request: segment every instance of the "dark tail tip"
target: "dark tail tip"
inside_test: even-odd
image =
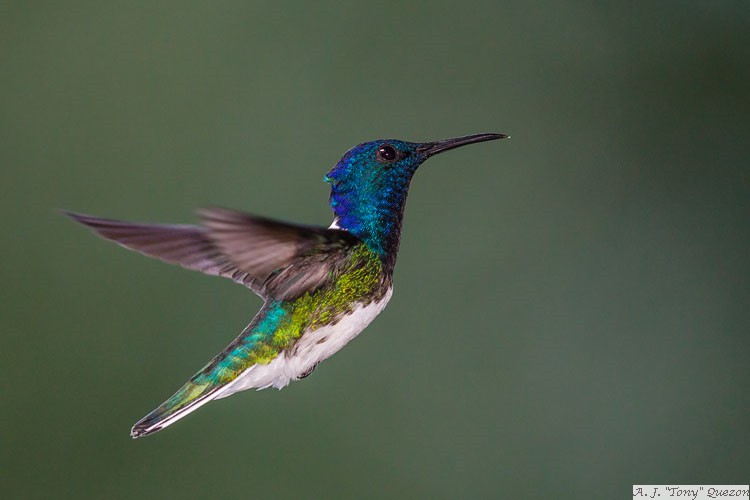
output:
[[[137,422],[132,428],[130,432],[131,437],[135,439],[155,433],[163,429],[163,426],[157,424],[159,417],[152,412]]]
[[[131,429],[130,436],[135,439],[152,434],[161,430],[163,428],[160,426],[149,428],[144,424],[137,424]]]

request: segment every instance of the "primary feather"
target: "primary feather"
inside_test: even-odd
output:
[[[68,216],[92,229],[101,236],[142,254],[208,274],[226,277],[246,286],[263,298],[292,299],[323,286],[328,278],[329,264],[343,257],[359,240],[348,232],[336,229],[291,224],[227,209],[210,208],[199,211],[203,226],[133,223],[65,211]]]

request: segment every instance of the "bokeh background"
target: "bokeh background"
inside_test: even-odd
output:
[[[2,385],[0,488],[6,498],[627,498],[633,484],[747,484],[750,454],[750,7],[746,1],[580,2],[127,2],[5,2],[0,19],[0,144]],[[60,208],[141,221],[192,222],[194,207],[220,205],[283,219],[327,225],[331,219],[323,175],[353,144],[380,137],[431,140],[477,132],[508,132],[512,140],[471,146],[430,160],[412,182],[393,301],[368,330],[304,381],[281,391],[247,392],[210,404],[164,432],[133,442],[128,429],[228,343],[260,307],[260,300],[237,285],[150,260],[98,239],[54,211]]]

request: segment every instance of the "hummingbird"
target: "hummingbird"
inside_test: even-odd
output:
[[[174,394],[132,427],[131,436],[136,438],[154,433],[172,424],[209,402],[248,389],[283,388],[291,382],[308,377],[319,363],[336,353],[368,326],[385,307],[392,296],[392,278],[398,250],[405,204],[411,180],[420,165],[434,155],[469,144],[506,138],[504,134],[484,133],[431,142],[417,143],[391,139],[382,139],[360,144],[347,151],[323,179],[330,185],[329,203],[335,216],[330,227],[294,224],[223,208],[210,208],[198,210],[201,225],[133,223],[71,212],[64,213],[106,239],[150,257],[210,275],[226,277],[248,288],[264,300],[262,307],[235,340],[194,375]]]

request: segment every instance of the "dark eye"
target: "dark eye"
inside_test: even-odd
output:
[[[387,163],[393,162],[397,157],[397,151],[393,146],[386,144],[387,145],[380,146],[377,151],[377,159],[382,162]]]

